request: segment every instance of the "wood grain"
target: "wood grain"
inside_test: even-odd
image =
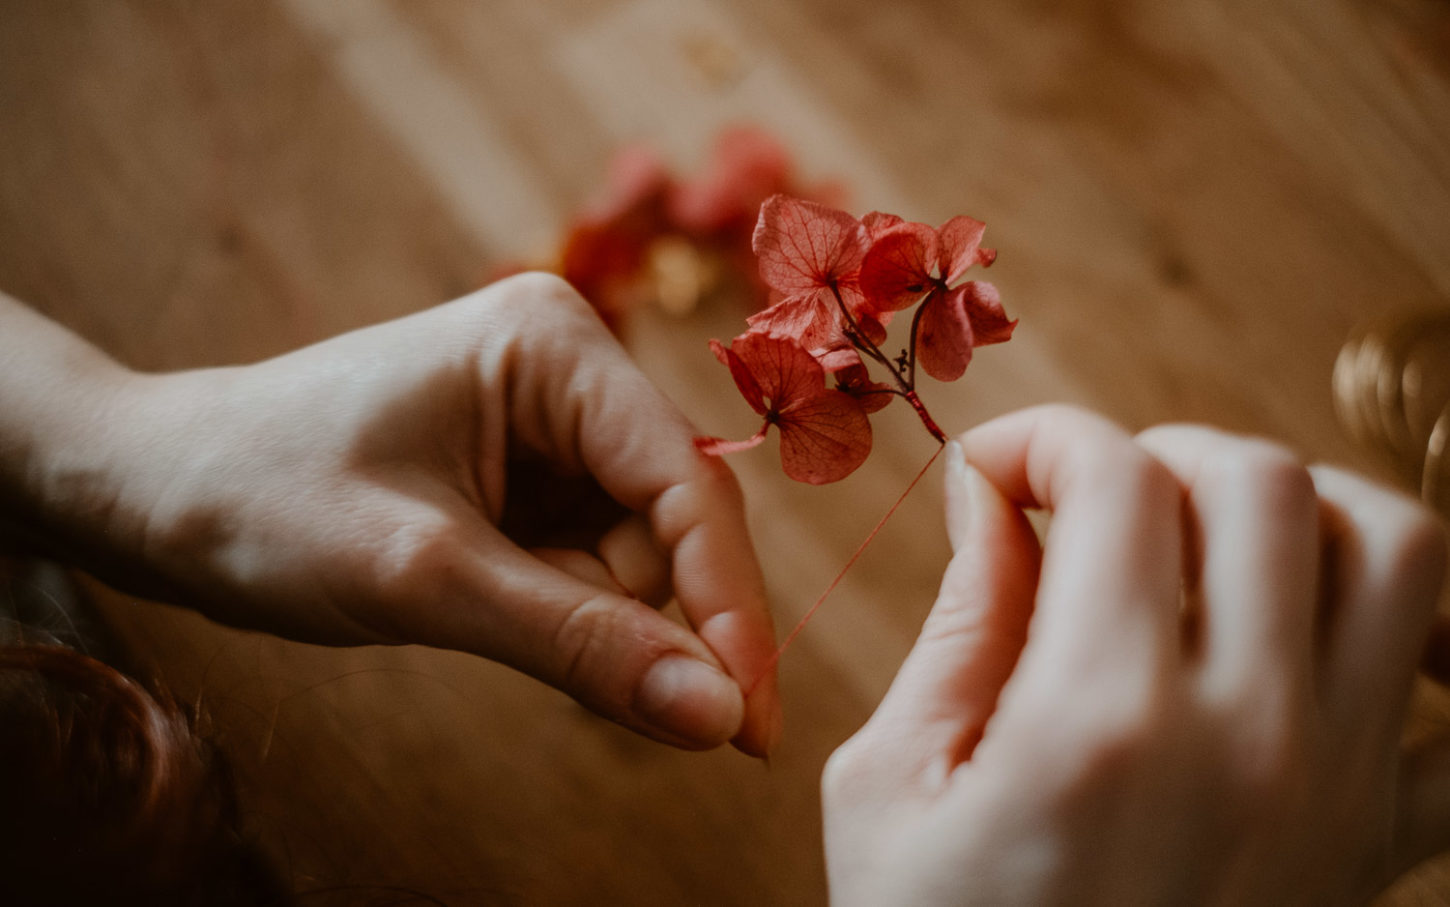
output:
[[[959,212],[985,219],[1001,256],[993,274],[1021,328],[1012,345],[983,351],[963,384],[924,391],[948,431],[1030,403],[1066,399],[1099,408],[1130,426],[1198,419],[1285,439],[1305,454],[1387,473],[1336,425],[1328,379],[1339,344],[1366,317],[1450,301],[1450,7],[1433,0],[1287,0],[868,2],[861,0],[614,0],[153,2],[13,0],[0,13],[0,285],[141,369],[248,361],[452,298],[479,284],[496,265],[546,250],[622,142],[648,141],[684,169],[696,165],[722,125],[749,120],[784,137],[809,178],[841,178],[857,209],[881,208],[931,222]],[[935,481],[913,495],[781,666],[790,728],[768,768],[727,752],[684,755],[636,739],[522,677],[463,655],[418,649],[329,651],[218,628],[183,610],[97,592],[133,649],[172,687],[200,704],[237,767],[252,831],[310,903],[408,903],[407,888],[456,904],[811,904],[825,901],[816,783],[825,756],[869,714],[915,634],[946,559]],[[765,448],[737,460],[781,627],[793,623],[933,449],[907,411],[884,412],[873,462],[846,482],[820,490],[789,483]],[[704,429],[724,433],[749,423],[703,340],[735,333],[739,313],[721,305],[680,319],[649,311],[625,335],[643,366]],[[1390,896],[1391,903],[1450,904],[1444,863],[1427,867]],[[1444,705],[1426,702],[1423,722],[1445,721]]]

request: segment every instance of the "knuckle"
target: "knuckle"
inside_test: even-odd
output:
[[[712,508],[722,508],[731,512],[744,512],[746,504],[744,491],[736,475],[722,457],[703,457],[706,467]]]
[[[1138,432],[1134,437],[1135,442],[1151,448],[1163,445],[1172,445],[1176,443],[1191,443],[1212,430],[1202,425],[1185,422],[1166,422],[1153,425]]]
[[[1390,489],[1347,470],[1332,465],[1316,464],[1311,471],[1321,490],[1322,497],[1332,505],[1330,529],[1338,536],[1348,538],[1357,536],[1375,539],[1374,554],[1391,579],[1422,579],[1437,584],[1444,579],[1449,555],[1446,524],[1422,502],[1399,491]]]
[[[876,786],[877,766],[882,764],[880,748],[869,732],[869,725],[841,745],[828,757],[821,775],[821,794],[826,803],[855,803],[866,799]]]
[[[1038,426],[1053,426],[1077,437],[1092,437],[1107,434],[1119,434],[1122,430],[1118,424],[1102,414],[1083,406],[1071,403],[1055,402],[1040,405],[1030,410],[1031,417]]]
[[[1287,449],[1266,441],[1256,441],[1248,443],[1241,453],[1222,466],[1222,470],[1230,476],[1251,485],[1267,506],[1276,509],[1290,509],[1301,511],[1313,505],[1317,498],[1312,478],[1300,459]]]
[[[492,286],[500,293],[515,301],[519,296],[531,303],[561,304],[569,306],[588,305],[570,283],[558,275],[543,271],[529,271],[505,278]]]
[[[821,773],[821,787],[823,796],[828,799],[844,798],[859,780],[862,768],[853,736],[841,745],[828,758]]]
[[[1143,500],[1153,502],[1163,502],[1176,501],[1181,495],[1180,485],[1168,467],[1144,449],[1136,445],[1131,445],[1115,453],[1117,459],[1113,469],[1123,492],[1129,500]]]
[[[1444,581],[1447,565],[1447,538],[1444,525],[1428,510],[1414,502],[1404,501],[1402,513],[1389,531],[1388,543],[1391,561],[1389,568],[1391,575],[1402,576],[1437,590]]]
[[[710,527],[728,525],[733,521],[743,521],[746,510],[746,499],[739,482],[722,457],[700,457],[703,471],[687,480],[674,483],[657,494],[649,507],[656,539],[666,549],[676,549],[691,533],[711,531]]]
[[[1317,520],[1319,505],[1313,476],[1294,452],[1276,443],[1259,439],[1237,439],[1232,445],[1217,449],[1203,456],[1193,480],[1194,499],[1210,504],[1226,500],[1251,501],[1256,512],[1290,520],[1301,526]]]
[[[607,597],[600,595],[585,600],[569,612],[554,631],[551,650],[557,660],[557,670],[560,686],[567,691],[574,692],[599,688],[598,677],[608,676],[614,652],[610,641],[616,638],[620,614]]]
[[[368,581],[381,599],[388,602],[405,602],[431,597],[445,579],[458,570],[461,552],[456,530],[449,520],[441,519],[430,521],[414,521],[395,528],[385,536],[375,549],[367,575]]]
[[[586,324],[602,325],[592,307],[568,282],[558,275],[540,271],[530,271],[503,278],[461,299],[453,308],[462,320],[466,330],[481,331],[508,337],[550,336]]]
[[[506,279],[505,296],[514,312],[532,312],[535,317],[550,321],[556,329],[558,317],[564,316],[575,323],[599,324],[598,316],[592,305],[567,281],[558,275],[537,271],[523,273]]]
[[[1106,418],[1092,410],[1077,404],[1062,402],[1052,402],[1039,405],[1036,410],[1042,417],[1055,420],[1082,421],[1103,422]]]

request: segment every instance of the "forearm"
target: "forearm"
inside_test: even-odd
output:
[[[0,541],[7,536],[60,554],[75,546],[89,547],[106,534],[108,514],[115,499],[117,479],[111,466],[125,404],[139,378],[80,338],[0,292]]]

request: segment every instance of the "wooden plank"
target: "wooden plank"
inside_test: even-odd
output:
[[[965,383],[924,389],[938,419],[953,431],[1022,405],[1059,398],[1089,404],[1134,426],[1196,418],[1284,438],[1308,455],[1381,468],[1349,442],[1332,413],[1329,373],[1340,343],[1362,318],[1426,304],[1450,308],[1450,14],[1432,0],[1093,2],[1075,4],[724,0],[274,2],[212,5],[24,0],[0,16],[0,283],[139,368],[172,368],[246,361],[450,298],[473,288],[497,263],[535,255],[592,189],[619,143],[647,140],[684,169],[696,164],[720,126],[748,118],[786,139],[810,178],[842,177],[857,209],[884,208],[927,221],[965,212],[984,219],[1001,256],[992,273],[1021,329],[1010,346],[982,351]],[[782,664],[790,732],[768,770],[731,753],[681,754],[638,740],[513,672],[462,655],[418,649],[327,651],[219,628],[185,612],[97,591],[134,650],[183,696],[200,702],[236,766],[254,834],[313,903],[348,903],[398,885],[460,903],[824,903],[816,777],[827,755],[874,707],[930,604],[946,556],[936,475],[915,492]],[[843,484],[816,490],[784,480],[768,447],[736,460],[781,626],[793,624],[933,450],[903,407],[881,414],[872,462]],[[703,341],[738,331],[739,311],[721,305],[681,318],[646,311],[625,335],[640,363],[702,427],[721,432],[754,428]],[[1391,903],[1450,903],[1443,860],[1404,884]],[[1426,698],[1420,728],[1444,724],[1445,702]]]

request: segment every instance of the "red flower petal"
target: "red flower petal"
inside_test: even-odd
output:
[[[815,203],[775,194],[762,205],[752,241],[753,248],[759,257],[761,275],[768,285],[788,295],[805,293],[843,283],[853,283],[864,255],[867,238],[865,228],[847,213]]]
[[[1007,319],[996,288],[990,283],[971,281],[944,294],[935,292],[925,303],[919,327],[917,346],[918,361],[931,377],[950,382],[961,377],[970,361],[975,347],[1009,340],[1017,321]]]
[[[569,226],[560,255],[559,272],[595,307],[610,325],[616,324],[642,294],[638,286],[650,244],[667,230],[663,209],[664,199],[670,188],[670,179],[661,159],[646,146],[628,146],[611,160],[604,189]]]
[[[762,390],[748,367],[733,350],[724,346],[718,340],[710,339],[709,344],[710,348],[718,360],[729,368],[733,379],[748,404],[758,413],[765,414],[767,410],[763,400]]]
[[[917,303],[933,284],[932,270],[938,259],[938,243],[936,231],[924,224],[904,222],[876,236],[863,260],[859,280],[862,292],[873,307],[882,312],[897,311]]]
[[[826,484],[846,477],[863,463],[870,453],[872,442],[870,423],[860,402],[847,394],[831,389],[793,404],[781,412],[777,422],[781,436],[781,458],[784,471],[791,479],[812,484]]]
[[[990,264],[990,260],[982,261],[979,248],[986,227],[984,223],[965,216],[956,216],[946,222],[938,231],[940,241],[938,267],[938,273],[947,284],[955,283],[968,268],[977,263]]]
[[[763,311],[750,316],[746,320],[753,332],[773,334],[794,339],[804,348],[815,348],[829,345],[841,339],[839,307],[829,290],[814,290],[786,297]]]
[[[963,285],[965,310],[972,325],[974,347],[1005,342],[1011,339],[1017,320],[1008,319],[1002,305],[999,292],[993,284],[982,281],[971,281]]]
[[[924,303],[919,326],[917,345],[918,362],[930,376],[943,381],[951,381],[961,377],[972,357],[973,341],[972,325],[966,313],[964,299],[967,291],[965,287],[945,292],[936,292]]]
[[[768,404],[769,411],[779,413],[796,403],[825,393],[825,373],[819,363],[799,344],[792,339],[752,331],[737,337],[732,343],[731,349],[753,376]]]
[[[893,313],[889,311],[883,312],[868,311],[864,307],[854,311],[854,316],[861,331],[871,342],[878,345],[885,342],[888,335],[886,325],[891,319]]]
[[[560,256],[559,272],[598,312],[606,323],[614,328],[643,296],[639,276],[645,264],[649,244],[654,236],[625,223],[612,222],[599,224],[582,222],[573,226],[567,233]]]
[[[637,144],[620,149],[609,162],[603,192],[589,203],[582,216],[591,221],[607,221],[630,217],[642,208],[662,203],[671,186],[671,180],[666,165],[657,152],[647,145]]]
[[[874,239],[883,232],[906,222],[898,215],[875,211],[871,211],[860,220],[869,237]]]
[[[833,371],[837,382],[837,388],[855,398],[861,405],[865,413],[870,414],[878,411],[888,405],[895,396],[890,385],[871,381],[867,368],[858,356],[855,362]]]
[[[780,431],[782,464],[787,475],[799,481],[820,484],[837,480],[855,470],[865,459],[871,448],[871,427],[860,402],[843,392],[825,387],[825,372],[821,365],[793,339],[750,332],[736,338],[729,349],[714,341],[711,345],[717,356],[730,367],[735,376],[743,369],[750,381],[737,380],[743,391],[748,385],[757,388],[767,404],[765,425],[757,435],[740,442],[714,438],[697,438],[695,444],[703,453],[718,455],[757,446],[769,425],[774,423]]]
[[[859,366],[864,369],[859,351],[851,344],[843,339],[834,345],[812,349],[810,353],[827,373],[834,374],[853,367]]]
[[[693,442],[697,449],[708,456],[720,456],[750,449],[760,445],[765,439],[769,422],[763,424],[761,428],[756,434],[745,440],[736,441],[715,437],[694,437]]]
[[[738,126],[721,131],[704,172],[697,178],[677,186],[669,201],[669,210],[674,221],[680,228],[697,235],[711,235],[740,228],[749,231],[762,202],[772,195],[784,191],[789,181],[791,162],[789,154],[773,136],[754,126]]]

